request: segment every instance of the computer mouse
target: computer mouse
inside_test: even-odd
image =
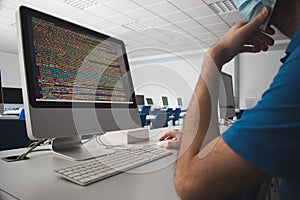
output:
[[[161,140],[163,141],[158,141],[157,144],[157,146],[162,147],[166,146],[164,145],[169,141],[167,140]]]

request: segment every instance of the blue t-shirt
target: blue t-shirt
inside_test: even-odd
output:
[[[281,199],[300,199],[300,27],[290,43],[286,51],[287,56],[282,59],[283,63],[268,90],[263,95],[261,99],[254,108],[245,111],[241,119],[232,125],[223,135],[223,139],[231,149],[250,163],[262,170],[281,179],[280,192]]]

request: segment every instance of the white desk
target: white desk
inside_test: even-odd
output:
[[[134,169],[87,186],[80,186],[70,182],[62,178],[52,171],[54,169],[59,168],[67,165],[73,162],[62,158],[55,155],[51,152],[36,152],[29,154],[30,160],[21,161],[10,163],[0,160],[0,199],[45,200],[55,200],[53,199],[70,200],[81,199],[88,200],[96,199],[103,200],[167,200],[174,200],[178,199],[173,183],[173,179],[176,156],[176,152],[174,149],[174,154],[143,166]],[[156,138],[168,129],[159,130],[152,130],[150,134],[150,143],[156,143]],[[0,158],[4,157],[23,153],[25,149],[5,151],[0,152]],[[98,144],[91,142],[86,145],[92,147]]]

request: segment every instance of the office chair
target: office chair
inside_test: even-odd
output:
[[[149,115],[151,107],[152,106],[149,106],[143,105],[141,108],[140,114],[144,114]]]
[[[154,120],[153,119],[151,129],[154,129],[166,127],[168,126],[168,114],[166,112],[162,111],[163,112],[159,112],[156,116]]]
[[[26,120],[12,119],[0,119],[1,134],[0,139],[0,150],[5,150],[18,148],[27,147],[31,142],[31,141],[27,136],[25,121]]]
[[[141,127],[147,126],[146,125],[146,117],[147,115],[143,113],[140,114],[141,123]]]
[[[179,120],[180,118],[181,108],[176,108],[174,112],[174,116],[173,114],[174,118],[171,120],[173,121],[173,125],[175,126],[175,122]]]

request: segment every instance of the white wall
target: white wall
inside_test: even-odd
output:
[[[201,70],[202,58],[201,54],[197,57],[174,57],[150,59],[145,58],[139,61],[135,61],[131,62],[131,68],[132,76],[136,94],[142,94],[146,96],[144,97],[149,97],[153,98],[154,104],[161,106],[162,104],[161,96],[167,96],[170,107],[177,107],[177,97],[181,97],[183,101],[183,108],[187,107],[196,84]]]
[[[21,88],[20,74],[19,69],[18,55],[9,53],[6,53],[0,52],[0,66],[2,78],[2,83],[4,87],[10,87],[17,88]]]
[[[280,58],[285,56],[284,50],[278,50],[274,51],[270,51],[265,53],[255,54],[241,54],[239,58],[240,78],[240,108],[245,109],[250,107],[254,104],[260,99],[263,92],[269,88],[269,86],[278,70],[281,65]]]
[[[148,58],[139,59],[139,61],[131,61],[132,76],[135,89],[137,94],[142,94],[146,97],[150,97],[154,99],[154,104],[161,106],[162,104],[161,96],[167,96],[169,101],[169,107],[177,107],[177,97],[181,97],[183,100],[183,108],[187,108],[197,82],[201,71],[204,53],[202,50],[198,52],[192,52],[191,54],[187,54],[183,56],[175,56],[164,58],[166,57],[152,59]],[[224,68],[225,72],[233,75],[233,71],[234,67],[233,62],[229,62]]]

